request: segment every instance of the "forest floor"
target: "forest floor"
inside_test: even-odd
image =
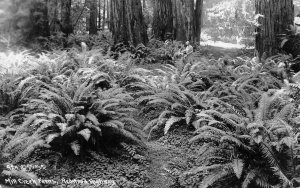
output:
[[[254,48],[246,48],[246,47],[242,45],[229,43],[225,43],[220,41],[212,42],[214,41],[208,41],[201,43],[201,47],[205,53],[206,52],[209,55],[217,59],[222,57],[223,56],[231,57],[232,58],[240,56],[245,56],[243,55],[249,56],[253,56],[254,54]]]
[[[41,170],[36,172],[39,178],[46,180],[55,180],[55,185],[45,184],[41,187],[98,187],[111,188],[115,187],[134,188],[177,188],[184,187],[183,182],[178,178],[178,174],[202,162],[197,160],[197,156],[200,146],[191,145],[187,142],[192,135],[190,131],[185,128],[178,128],[157,140],[152,140],[145,142],[148,148],[144,154],[145,160],[141,161],[132,159],[130,156],[122,155],[104,155],[100,154],[88,160],[79,161],[76,159],[61,161],[53,166],[55,156],[44,155],[38,154],[39,161],[50,168]],[[254,51],[235,48],[230,48],[205,45],[203,48],[204,55],[211,56],[217,59],[223,56],[236,57],[250,54]],[[120,186],[114,186],[108,182],[96,185],[91,184],[87,185],[78,184],[67,180],[83,180],[81,179],[106,180],[113,180]],[[137,120],[141,120],[142,124],[146,125],[151,118],[147,117],[136,117]],[[37,159],[34,155],[26,164],[36,164]],[[143,68],[153,69],[153,68],[159,68],[155,65],[148,66],[142,65]]]

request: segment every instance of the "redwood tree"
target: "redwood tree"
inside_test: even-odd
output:
[[[73,26],[71,18],[71,8],[72,0],[61,0],[61,15],[62,31],[67,35],[73,33]]]
[[[89,33],[90,35],[94,35],[97,34],[97,14],[98,16],[97,11],[97,0],[90,0],[89,6],[90,10],[90,15],[89,20],[90,18],[89,25]]]
[[[141,1],[139,0],[111,0],[111,4],[110,15],[111,15],[110,22],[110,29],[112,32],[114,43],[125,42],[130,42],[134,45],[141,43],[146,44],[148,41],[147,33],[147,29],[145,24],[143,15]]]
[[[153,20],[152,28],[153,32],[155,38],[162,40],[165,40],[166,34],[167,33],[173,33],[173,23],[172,4],[172,0],[154,0]]]
[[[201,33],[202,19],[203,4],[203,0],[196,0],[195,13],[194,22],[194,26],[193,41],[196,42],[200,42]]]
[[[104,0],[103,14],[103,19],[102,30],[106,29],[105,28],[106,16],[106,6],[108,6],[106,2],[108,1]]]
[[[39,1],[34,0],[32,3],[32,6],[30,10],[30,14],[29,19],[32,25],[32,27],[27,38],[29,40],[35,39],[35,38],[40,36],[45,37],[51,36],[50,35],[50,30],[48,16],[47,0]]]
[[[256,42],[255,47],[258,52],[260,58],[264,52],[268,56],[272,56],[279,52],[280,42],[278,35],[280,34],[284,34],[289,27],[289,25],[293,25],[294,21],[294,9],[293,0],[255,0],[256,14],[263,15],[259,17],[258,22],[260,25],[256,30],[257,35],[256,36]]]
[[[174,31],[175,39],[181,41],[191,40],[193,35],[194,23],[194,0],[184,0],[186,1],[178,0],[173,0],[173,9],[174,21],[173,28],[174,26]]]
[[[173,33],[173,39],[181,41],[191,40],[189,41],[194,42],[200,42],[202,16],[203,0],[154,0],[154,7],[153,29],[154,37],[161,40],[165,40],[166,33]]]

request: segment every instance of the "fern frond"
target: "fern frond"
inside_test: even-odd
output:
[[[243,160],[239,159],[233,159],[232,163],[231,165],[234,172],[237,178],[240,179],[244,170],[244,164]]]
[[[42,147],[49,148],[51,147],[47,144],[46,144],[44,140],[40,140],[36,141],[32,143],[28,146],[27,146],[25,150],[21,151],[15,158],[13,161],[13,163],[17,163],[21,161],[20,160],[24,159],[30,156],[36,149]]]
[[[212,173],[209,175],[205,177],[204,178],[202,181],[200,186],[204,188],[207,188],[214,185],[215,183],[219,181],[223,178],[232,174],[233,173],[229,170],[226,170],[226,168],[222,168],[224,169],[214,170],[214,173]],[[228,165],[223,165],[225,166],[229,165],[227,164]]]
[[[259,173],[256,169],[253,169],[249,172],[248,172],[242,184],[242,188],[248,188],[249,185],[255,178]]]
[[[165,124],[164,130],[164,134],[166,135],[170,129],[174,124],[179,122],[180,121],[184,119],[181,117],[177,117],[171,116],[173,117],[169,118]]]
[[[149,122],[147,124],[143,129],[145,131],[147,131],[156,125],[157,125],[158,121],[159,121],[158,118],[153,120],[152,120]]]

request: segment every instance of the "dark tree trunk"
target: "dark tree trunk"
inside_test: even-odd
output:
[[[58,10],[59,12],[58,6],[59,8],[58,4],[58,0],[52,0],[54,1],[50,1],[48,7],[48,14],[49,18],[53,18],[50,20],[49,19],[50,23],[50,31],[51,35],[53,33],[61,32],[62,30],[62,26],[59,20],[59,16],[58,18],[59,13]]]
[[[105,28],[106,20],[106,4],[107,6],[106,0],[104,0],[103,14],[103,19],[102,30],[106,29]]]
[[[255,0],[256,14],[260,14],[264,16],[258,19],[260,26],[256,28],[256,42],[255,47],[258,53],[259,57],[262,57],[263,53],[266,53],[267,56],[272,56],[279,52],[280,42],[278,35],[286,33],[286,31],[289,27],[289,25],[293,25],[294,21],[294,9],[293,0]]]
[[[112,13],[111,12],[112,3],[111,0],[107,0],[107,12],[106,10],[107,14],[106,18],[107,16],[107,21],[106,21],[108,29],[110,30],[110,22],[112,14],[111,16]]]
[[[97,33],[97,0],[90,0],[90,5],[89,3],[90,10],[90,14],[89,29],[89,34],[92,35],[96,35]]]
[[[173,33],[173,24],[172,5],[172,0],[154,0],[153,20],[152,30],[155,38],[161,40],[166,40],[166,34],[169,33]]]
[[[188,0],[184,1],[180,0],[173,0],[173,15],[174,19],[173,21],[174,35],[176,40],[183,41],[190,40],[193,38],[194,28],[194,0]]]
[[[73,33],[73,26],[71,18],[71,6],[72,0],[61,0],[61,15],[62,31],[67,35]]]
[[[143,15],[141,1],[139,0],[111,0],[111,15],[110,26],[115,44],[121,42],[130,42],[135,46],[140,43],[146,44],[148,41],[147,33],[147,29],[145,24]]]
[[[195,24],[194,27],[193,41],[196,43],[200,43],[201,34],[202,18],[203,2],[203,0],[197,0],[196,3],[195,11],[194,24]]]
[[[30,10],[30,20],[32,27],[30,32],[27,38],[27,40],[31,40],[36,38],[39,37],[46,37],[50,36],[50,30],[48,16],[47,0],[43,0],[45,1],[34,1]]]
[[[86,26],[85,24],[86,28],[87,33],[90,29],[90,12],[87,12],[85,16],[86,22]],[[85,0],[85,3],[88,8],[88,11],[90,11],[90,6],[91,0]]]

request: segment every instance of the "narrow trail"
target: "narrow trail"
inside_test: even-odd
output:
[[[170,146],[166,146],[161,143],[154,141],[150,142],[148,142],[147,145],[149,148],[149,156],[148,156],[151,161],[149,172],[152,179],[151,178],[151,183],[150,187],[161,188],[169,188],[171,184],[172,185],[173,181],[170,175],[167,171],[166,169],[168,162],[172,160],[172,153],[171,148]]]

